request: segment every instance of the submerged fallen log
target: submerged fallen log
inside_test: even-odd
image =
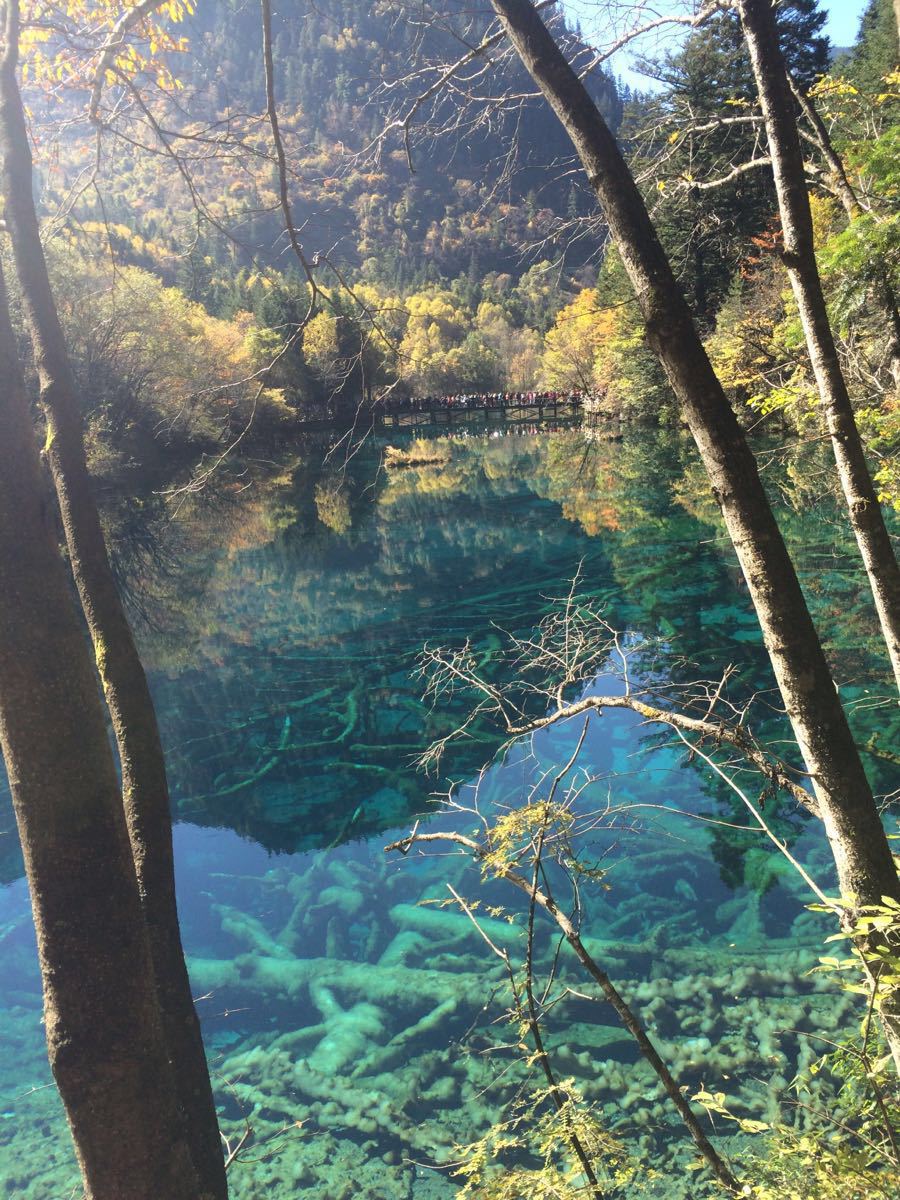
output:
[[[500,976],[500,970],[454,975],[449,972],[410,967],[393,962],[388,973],[377,964],[321,958],[292,958],[282,951],[277,954],[243,954],[227,960],[193,957],[189,963],[194,988],[204,992],[226,992],[229,997],[246,993],[278,999],[294,1000],[310,991],[310,987],[331,989],[350,1005],[364,1000],[381,1005],[391,1010],[434,1006],[452,997],[460,1001],[479,998]]]

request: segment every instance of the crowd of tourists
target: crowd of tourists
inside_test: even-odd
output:
[[[499,409],[557,403],[580,404],[583,394],[578,390],[560,390],[532,391],[478,393],[468,392],[418,397],[390,395],[376,401],[376,406],[385,414],[418,413],[447,410]]]

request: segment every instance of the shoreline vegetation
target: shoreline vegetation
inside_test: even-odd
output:
[[[87,449],[92,470],[109,487],[128,486],[136,471],[152,480],[175,464],[203,466],[239,437],[244,447],[282,445],[294,424],[323,420],[338,429],[353,427],[368,408],[345,380],[337,387],[312,349],[318,335],[307,330],[289,380],[283,363],[270,375],[264,370],[275,345],[264,321],[247,310],[218,318],[143,268],[128,267],[112,272],[98,244],[76,238],[51,254],[50,265],[61,296],[61,315],[84,398]],[[415,388],[436,376],[421,376],[410,343],[421,320],[443,311],[440,358],[445,355],[460,375],[435,377],[449,384],[447,393],[582,395],[585,416],[597,422],[628,425],[680,423],[671,393],[637,328],[626,328],[628,309],[604,308],[599,289],[589,287],[565,304],[562,294],[549,305],[561,305],[545,334],[533,328],[530,374],[511,388],[507,378],[473,362],[467,367],[460,332],[473,323],[506,335],[508,328],[496,305],[480,303],[474,311],[454,293],[439,289],[400,302],[371,290],[371,302],[392,310],[396,334],[396,358],[385,346],[378,370],[389,374],[392,399],[381,404],[376,388],[371,410],[400,417],[420,412],[417,395],[440,394]],[[764,257],[749,268],[753,278],[732,293],[705,342],[722,380],[744,426],[806,439],[822,430],[808,366],[796,354],[796,317],[786,296],[786,276],[774,258]],[[888,383],[882,403],[858,407],[858,420],[872,454],[882,502],[900,508],[896,446],[900,436],[900,408]],[[345,376],[353,358],[329,359],[332,374]],[[612,285],[621,271],[610,254],[605,269]],[[868,375],[874,363],[857,357],[857,366]],[[827,223],[834,219],[826,203],[822,211]],[[472,416],[461,403],[453,411]],[[302,394],[296,380],[306,379]]]

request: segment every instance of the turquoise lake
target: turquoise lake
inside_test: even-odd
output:
[[[489,672],[507,632],[530,632],[579,575],[579,586],[614,628],[653,642],[653,678],[660,684],[718,677],[732,663],[735,699],[759,692],[758,719],[768,738],[787,739],[747,592],[692,451],[680,435],[640,430],[615,440],[588,430],[483,430],[452,442],[448,462],[387,472],[375,441],[356,449],[312,447],[280,463],[250,463],[188,506],[123,562],[166,745],[176,813],[175,841],[182,926],[225,1134],[234,1147],[250,1123],[253,1133],[229,1175],[237,1200],[307,1196],[314,1200],[433,1200],[456,1194],[449,1166],[531,1082],[502,1013],[509,1004],[503,967],[459,908],[441,907],[450,886],[491,908],[486,927],[514,956],[524,945],[521,898],[446,848],[427,855],[385,856],[383,846],[412,828],[466,828],[434,798],[456,782],[462,800],[502,739],[485,725],[446,754],[439,777],[417,772],[412,759],[466,717],[463,701],[435,707],[424,701],[415,663],[424,644],[457,646],[468,639]],[[739,1114],[771,1120],[789,1081],[854,1015],[853,1002],[823,976],[808,976],[832,930],[800,880],[757,831],[735,795],[678,741],[627,712],[591,717],[579,761],[586,787],[579,803],[606,814],[589,836],[605,877],[582,891],[583,929],[602,965],[634,1005],[686,1087],[723,1090]],[[43,1050],[38,966],[8,793],[0,795],[0,1194],[43,1200],[79,1195],[78,1176]],[[897,767],[877,751],[896,745],[897,715],[877,647],[875,623],[823,465],[810,457],[766,457],[766,475],[831,656],[877,791],[885,797],[900,786]],[[560,1077],[570,1077],[632,1152],[663,1172],[682,1172],[674,1115],[609,1008],[592,1000],[577,963],[562,952],[547,1037]],[[568,758],[584,726],[572,721],[514,746],[480,778],[478,803],[486,814],[502,812]],[[829,856],[819,829],[782,796],[766,800],[766,817],[822,888],[832,888]],[[671,1175],[633,1188],[632,1194],[705,1196],[703,1178],[675,1185]],[[549,925],[537,942],[537,966],[550,971],[558,945]],[[622,689],[609,663],[586,688]],[[755,799],[760,781],[739,776]],[[720,1129],[726,1152],[741,1148]]]

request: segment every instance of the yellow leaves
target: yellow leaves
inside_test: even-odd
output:
[[[93,95],[98,74],[102,86],[106,88],[145,77],[164,91],[179,90],[181,85],[171,71],[170,57],[187,49],[187,38],[173,36],[169,29],[193,11],[193,5],[185,0],[169,0],[151,12],[136,14],[137,0],[125,4],[119,0],[70,0],[61,13],[54,8],[52,25],[34,4],[25,10],[20,45],[21,78],[23,85],[48,90],[61,86]]]
[[[747,1118],[736,1117],[727,1107],[725,1093],[721,1092],[711,1093],[703,1087],[690,1099],[702,1106],[710,1113],[716,1114],[736,1123],[743,1133],[756,1134],[769,1131],[771,1127],[768,1123]]]
[[[252,316],[239,312],[231,322],[214,318],[175,288],[168,288],[148,272],[135,267],[113,268],[108,254],[89,257],[84,253],[83,232],[81,244],[64,246],[57,239],[49,248],[54,284],[67,337],[77,357],[104,362],[115,377],[136,381],[134,399],[140,410],[205,439],[219,439],[232,414],[246,413],[258,386],[249,378],[253,369]],[[274,392],[259,400],[272,420],[285,408]],[[106,227],[92,222],[99,229],[107,236]],[[114,225],[108,233],[118,236]]]
[[[871,104],[871,97],[865,97],[856,86],[843,76],[826,74],[813,85],[809,92],[809,96],[816,104],[823,118],[830,121],[843,120],[855,113],[858,118],[862,108],[869,108]]]
[[[859,96],[859,91],[849,80],[842,76],[825,75],[813,85],[809,92],[810,97],[817,98],[839,96]]]
[[[303,346],[305,357],[310,364],[321,373],[327,374],[338,356],[339,347],[337,318],[326,311],[321,311],[314,316],[305,328],[303,335]]]
[[[186,15],[193,15],[194,11],[194,7],[190,0],[184,0],[183,4],[180,0],[167,0],[167,2],[160,5],[157,11],[166,16],[174,23],[178,23],[182,21]]]
[[[820,250],[830,236],[837,229],[840,219],[837,202],[832,197],[825,197],[811,191],[809,197],[814,230],[814,242],[816,250]]]
[[[584,289],[573,302],[561,310],[546,337],[542,365],[542,379],[548,387],[589,389],[593,386],[595,364],[601,344],[612,335],[615,319],[612,310],[600,308],[597,289]]]
[[[528,849],[539,834],[556,837],[565,837],[571,828],[574,819],[570,810],[564,805],[542,800],[513,809],[500,816],[490,831],[489,840],[490,850],[481,860],[482,870],[487,875],[502,874],[516,863],[522,853]]]
[[[358,44],[358,40],[355,35],[352,29],[344,28],[337,37],[334,42],[334,49],[339,52],[354,48]]]
[[[878,93],[875,97],[875,102],[878,106],[895,101],[900,97],[900,67],[890,72],[884,77],[885,89]]]
[[[444,389],[458,383],[458,348],[466,332],[467,316],[452,293],[437,290],[429,293],[418,293],[406,298],[405,305],[407,319],[399,353],[406,375],[417,390],[425,392]]]

